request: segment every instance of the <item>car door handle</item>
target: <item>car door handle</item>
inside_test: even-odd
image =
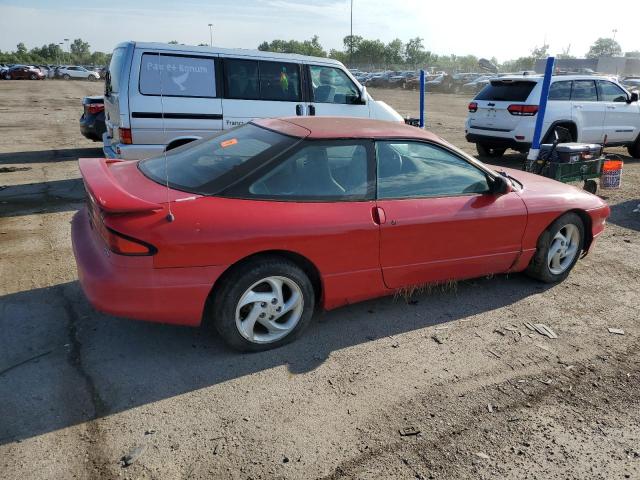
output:
[[[298,116],[302,116],[304,113],[303,109],[303,105],[301,104],[297,104],[296,107],[296,115]]]
[[[309,105],[308,108],[308,114],[311,116],[315,116],[316,112],[315,106],[313,105]]]
[[[617,108],[614,106],[607,106],[607,109],[614,110]]]
[[[383,208],[379,207],[372,207],[372,216],[373,220],[377,225],[381,225],[386,223],[386,214]]]
[[[577,109],[581,109],[583,108],[582,105],[573,105],[573,107]]]

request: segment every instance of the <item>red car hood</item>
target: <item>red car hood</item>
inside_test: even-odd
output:
[[[503,171],[522,184],[522,188],[517,191],[518,195],[522,198],[530,212],[535,212],[576,209],[591,210],[608,206],[601,198],[577,187],[538,175],[514,169],[494,166],[489,167],[498,172]]]

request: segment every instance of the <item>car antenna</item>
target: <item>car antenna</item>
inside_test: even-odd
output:
[[[161,62],[161,53],[158,51],[158,69],[160,77],[160,93],[161,113],[161,117],[163,136],[164,141],[166,141],[166,132],[165,117],[163,95],[163,70]],[[163,151],[165,168],[165,183],[167,196],[168,212],[166,219],[169,222],[173,222],[175,218],[171,208],[170,194],[169,183],[168,162],[166,150],[166,145]]]

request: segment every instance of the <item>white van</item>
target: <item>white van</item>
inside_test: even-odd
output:
[[[108,158],[137,159],[149,157],[219,131],[237,126],[256,118],[317,115],[360,117],[402,122],[404,118],[383,102],[375,101],[340,62],[332,59],[237,49],[225,49],[154,43],[124,42],[114,49],[105,84],[105,109],[106,131],[103,137],[105,154]]]

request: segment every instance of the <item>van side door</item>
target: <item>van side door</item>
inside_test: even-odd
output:
[[[174,140],[199,138],[222,129],[222,105],[220,93],[217,87],[216,76],[218,60],[216,55],[193,54],[170,51],[146,51],[136,50],[133,60],[129,88],[129,107],[132,137],[135,144],[145,144],[166,145]]]
[[[222,59],[223,69],[224,98],[223,103],[224,117],[223,128],[228,129],[248,122],[255,118],[266,118],[300,116],[304,114],[306,107],[304,100],[302,77],[302,66],[295,62],[272,60],[266,60],[248,57],[239,58],[227,57]]]
[[[307,110],[307,115],[330,116],[344,116],[366,118],[370,117],[369,103],[363,103],[360,98],[360,89],[345,71],[335,66],[308,64],[306,73],[309,102],[309,106]]]

